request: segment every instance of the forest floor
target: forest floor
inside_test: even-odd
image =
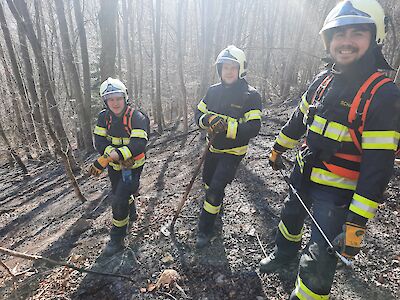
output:
[[[187,136],[150,149],[141,180],[140,196],[137,203],[139,217],[130,230],[127,250],[108,259],[102,254],[111,224],[111,208],[107,195],[111,187],[105,173],[98,180],[81,175],[76,178],[89,201],[82,205],[75,195],[61,165],[54,162],[41,164],[36,161],[26,161],[31,177],[24,177],[20,171],[5,164],[0,167],[0,246],[22,252],[69,262],[92,270],[129,275],[132,280],[83,273],[64,267],[36,262],[0,254],[0,259],[15,273],[27,271],[13,279],[0,265],[0,299],[185,299],[184,294],[176,288],[148,292],[148,285],[155,282],[164,269],[175,269],[181,276],[179,284],[189,299],[236,299],[240,300],[287,299],[293,287],[296,276],[296,267],[274,274],[259,274],[258,263],[264,256],[258,237],[267,253],[271,251],[281,208],[288,189],[280,174],[269,169],[267,158],[274,137],[290,115],[286,106],[277,105],[266,113],[260,135],[252,140],[249,152],[243,161],[232,184],[227,187],[223,213],[217,224],[218,233],[208,248],[200,251],[195,248],[197,221],[204,195],[200,175],[175,226],[175,235],[168,235],[167,227],[204,148],[204,139],[197,130]],[[400,299],[400,205],[399,201],[400,171],[396,166],[395,174],[385,194],[386,199],[375,219],[370,223],[364,247],[354,262],[354,270],[339,267],[331,293],[333,299]],[[170,131],[157,139],[154,143],[167,139]],[[86,166],[94,159],[93,155],[84,162]],[[294,152],[287,155],[293,160]]]

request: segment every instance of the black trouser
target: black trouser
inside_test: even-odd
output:
[[[114,170],[110,165],[108,168],[108,172],[111,183],[112,189],[112,211],[113,217],[112,221],[113,225],[110,234],[112,238],[123,238],[126,234],[127,226],[129,222],[129,218],[136,218],[136,209],[135,204],[133,200],[133,194],[135,194],[139,187],[140,176],[143,168],[143,166],[131,170],[132,174],[132,181],[130,184],[126,184],[122,179],[122,172]]]
[[[210,235],[214,226],[215,220],[220,210],[224,196],[225,187],[234,179],[236,171],[240,162],[244,156],[239,156],[228,154],[215,153],[207,152],[203,169],[203,181],[206,185],[207,189],[203,207],[200,215],[199,224],[199,231],[204,233]]]

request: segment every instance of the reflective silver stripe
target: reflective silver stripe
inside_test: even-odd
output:
[[[364,131],[362,135],[362,148],[365,149],[389,150],[397,150],[398,145],[400,136],[400,133],[396,131]]]
[[[355,193],[353,196],[353,199],[350,205],[349,210],[350,210],[368,219],[370,219],[374,217],[378,209],[379,203],[376,202]]]
[[[147,132],[145,130],[141,129],[132,129],[130,137],[138,138],[142,138],[148,140]]]
[[[306,92],[302,95],[301,99],[302,99],[299,106],[300,111],[305,115],[307,114],[309,107],[309,103],[308,103],[306,98],[307,94],[307,92]]]
[[[110,154],[112,150],[116,149],[112,146],[107,146],[104,151],[104,154]]]
[[[94,134],[105,137],[107,136],[107,129],[99,126],[96,126],[94,130]]]
[[[357,182],[357,180],[352,180],[335,174],[331,172],[327,171],[323,169],[313,167],[311,173],[310,180],[317,183],[329,186],[331,186],[344,189],[353,190],[353,192],[356,188]]]
[[[203,112],[201,113],[205,113],[209,112],[207,110],[207,105],[202,101],[204,100],[201,100],[197,107],[199,111]]]
[[[128,159],[128,158],[132,157],[132,154],[130,150],[127,146],[124,146],[117,149],[122,153],[124,160]]]
[[[335,122],[331,121],[333,122],[329,122],[325,132],[324,135],[324,136],[337,141],[342,141],[343,136],[345,136],[348,131],[348,128],[345,126],[339,123]]]
[[[232,139],[236,139],[237,132],[238,128],[238,122],[236,121],[229,121],[228,124],[227,132],[226,134],[226,138]]]
[[[261,118],[261,114],[262,114],[260,110],[252,110],[250,111],[249,111],[244,114],[244,119],[243,117],[244,122],[246,122],[252,120],[260,120]]]
[[[315,115],[312,123],[309,129],[314,132],[318,134],[322,135],[323,131],[324,128],[326,123],[326,119],[323,118],[316,115]]]
[[[292,149],[293,148],[297,145],[299,141],[291,138],[287,136],[281,131],[278,136],[276,140],[276,144],[277,143],[282,146],[286,148]]]

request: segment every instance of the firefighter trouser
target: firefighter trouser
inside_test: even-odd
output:
[[[199,231],[209,235],[212,233],[216,217],[220,211],[224,195],[225,187],[234,179],[237,168],[243,156],[239,156],[227,154],[214,153],[208,152],[205,159],[203,170],[203,181],[206,187],[206,194],[199,220]]]
[[[108,172],[111,183],[112,189],[112,216],[113,214],[112,223],[112,228],[110,234],[111,238],[119,239],[125,236],[130,217],[132,222],[136,217],[136,209],[133,196],[139,187],[140,176],[143,168],[142,166],[131,170],[132,174],[132,181],[130,184],[126,184],[122,179],[122,172],[114,170],[112,167],[108,167]]]
[[[298,276],[296,280],[296,287],[292,294],[291,299],[328,299],[336,268],[337,258],[327,252],[328,244],[313,223],[311,223],[311,237],[309,242],[301,257],[300,262]],[[291,179],[292,184],[298,189],[303,200],[309,208],[312,207],[312,212],[314,217],[330,241],[332,242],[336,236],[342,232],[342,227],[346,219],[349,204],[353,193],[349,191],[336,189],[312,183],[298,187],[301,180],[301,175],[296,167],[292,174]],[[281,212],[281,220],[279,224],[276,238],[277,256],[295,256],[300,248],[304,221],[307,215],[300,202],[294,194],[290,192],[284,203],[284,206]]]

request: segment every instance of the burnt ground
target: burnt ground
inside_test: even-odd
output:
[[[169,142],[149,150],[147,163],[142,174],[140,196],[137,202],[139,219],[132,227],[127,241],[129,249],[110,258],[103,257],[102,251],[108,238],[108,230],[111,224],[111,208],[108,200],[109,182],[105,173],[98,180],[81,175],[77,177],[82,190],[90,201],[82,205],[73,192],[61,166],[54,162],[43,164],[36,161],[26,161],[31,177],[24,177],[18,169],[4,165],[0,167],[0,232],[1,246],[18,251],[70,262],[88,269],[129,275],[133,280],[80,273],[67,268],[1,255],[0,259],[15,273],[27,271],[13,280],[0,266],[0,299],[184,299],[183,294],[176,289],[157,292],[142,292],[149,282],[154,282],[164,269],[175,269],[181,276],[179,283],[190,299],[286,299],[293,288],[297,267],[271,275],[260,274],[257,269],[258,263],[264,256],[258,240],[258,236],[267,252],[271,251],[280,209],[288,189],[279,174],[267,167],[268,150],[272,144],[273,138],[288,116],[288,109],[275,107],[273,112],[267,112],[260,135],[252,141],[249,153],[238,170],[236,178],[226,191],[223,213],[217,225],[217,235],[207,249],[199,251],[194,248],[197,221],[204,194],[200,178],[196,180],[189,198],[175,226],[175,234],[172,239],[164,229],[172,217],[176,206],[180,200],[204,147],[203,137],[196,131],[184,138]],[[399,188],[400,171],[398,166],[385,194],[386,200],[375,219],[370,223],[365,246],[354,262],[354,269],[339,268],[332,291],[332,299],[400,299],[400,247],[399,243],[400,219]],[[166,139],[169,132],[158,138],[153,144]],[[94,154],[85,161],[84,166],[94,159]]]

